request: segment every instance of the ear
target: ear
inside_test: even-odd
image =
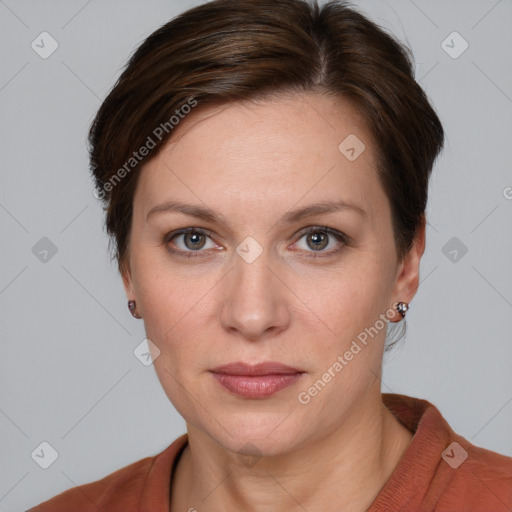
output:
[[[131,274],[131,270],[128,263],[121,263],[119,270],[122,278],[126,296],[128,300],[134,300],[134,295],[133,284]]]
[[[410,303],[417,291],[419,284],[419,273],[420,261],[425,249],[426,239],[426,218],[423,214],[421,224],[414,240],[413,245],[402,261],[398,270],[396,283],[393,292],[393,302],[403,302]]]

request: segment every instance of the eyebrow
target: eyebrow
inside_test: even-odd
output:
[[[311,216],[331,213],[339,211],[351,211],[356,213],[365,218],[369,217],[367,212],[358,204],[343,200],[331,201],[326,200],[321,202],[313,204],[290,211],[284,214],[278,222],[280,223],[291,224]],[[222,215],[202,206],[184,203],[176,200],[171,200],[151,208],[147,214],[146,221],[152,216],[156,214],[169,213],[180,213],[195,217],[207,221],[221,223],[227,225],[229,224],[226,218]]]

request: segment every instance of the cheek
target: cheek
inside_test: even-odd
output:
[[[139,255],[134,274],[137,275],[136,293],[142,309],[145,323],[151,325],[152,329],[164,334],[182,319],[194,313],[194,311],[201,307],[201,299],[215,284],[214,277],[205,272],[200,275],[190,266],[172,264],[163,248],[154,248]]]
[[[316,339],[314,354],[317,361],[315,378],[319,378],[330,369],[338,376],[333,381],[333,391],[339,384],[346,390],[360,385],[372,378],[371,369],[377,373],[381,363],[382,353],[387,327],[385,313],[389,306],[386,304],[387,296],[387,281],[382,277],[383,269],[375,262],[361,257],[358,262],[342,271],[330,272],[327,279],[318,279],[303,283],[299,295],[307,306],[301,312],[298,322],[304,324],[302,332],[318,333],[318,337],[313,335],[307,338]],[[343,370],[337,372],[332,367],[338,360],[338,356],[342,357]],[[303,356],[311,356],[311,349],[304,351]]]
[[[139,285],[137,294],[142,306],[141,310],[147,337],[157,345],[161,353],[158,364],[164,365],[175,376],[182,369],[192,370],[201,363],[200,355],[209,351],[207,343],[211,343],[211,329],[215,320],[213,305],[210,294],[217,280],[209,277],[199,278],[188,275],[186,271],[171,270],[156,266],[146,265],[139,274]]]
[[[294,290],[301,301],[309,308],[312,322],[317,322],[316,331],[323,325],[322,331],[335,337],[346,339],[359,329],[363,328],[379,309],[383,291],[382,278],[378,275],[382,272],[374,263],[366,261],[368,258],[361,257],[345,266],[340,270],[331,270],[322,274],[312,275],[310,279],[299,276],[296,282],[298,286]]]

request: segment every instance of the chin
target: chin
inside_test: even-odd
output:
[[[235,453],[246,455],[272,456],[286,453],[295,449],[297,444],[302,442],[306,431],[305,426],[296,424],[290,419],[282,421],[287,415],[282,413],[269,415],[264,413],[247,415],[242,412],[239,418],[229,418],[225,417],[217,423],[208,425],[205,432],[224,448]]]

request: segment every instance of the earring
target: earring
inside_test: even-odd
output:
[[[133,317],[137,318],[138,319],[143,318],[137,314],[139,313],[136,312],[136,304],[135,300],[129,300],[128,303],[128,307]]]
[[[399,302],[395,305],[395,309],[401,314],[402,318],[406,316],[405,315],[409,307],[408,303],[403,302]]]

